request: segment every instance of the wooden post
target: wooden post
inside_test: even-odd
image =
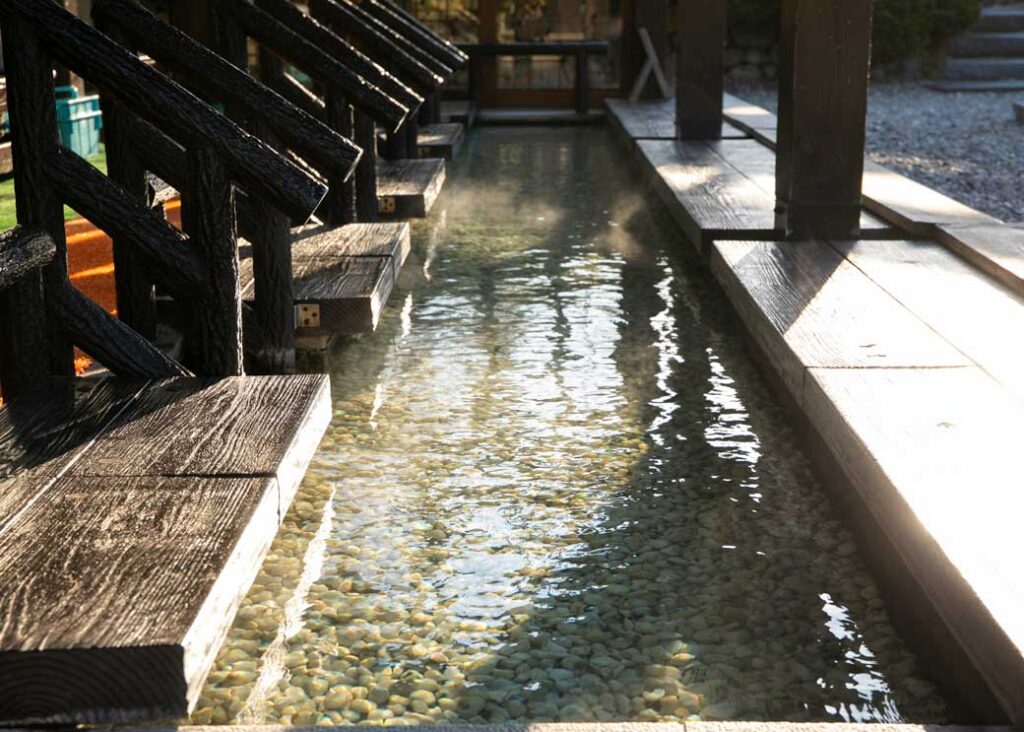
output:
[[[156,337],[156,308],[155,287],[139,261],[132,242],[127,242],[119,237],[113,237],[112,244],[117,312],[119,318],[145,338],[152,340]],[[130,126],[134,117],[106,93],[101,98],[108,176],[130,195],[146,204],[150,203],[146,171],[130,141]],[[98,26],[103,32],[127,46],[117,29],[101,21]]]
[[[783,0],[780,42],[779,108],[776,186],[777,204],[777,227],[794,237],[856,238],[859,234],[872,12],[872,0]]]
[[[0,376],[6,396],[43,384],[52,375],[68,376],[74,374],[72,345],[60,323],[56,300],[67,279],[67,256],[62,203],[45,170],[45,162],[58,142],[53,79],[53,62],[31,24],[19,16],[8,14],[3,17],[3,52],[7,82],[7,97],[12,137],[17,217],[21,226],[38,228],[49,234],[55,244],[55,257],[39,274],[30,273],[0,295]]]
[[[676,125],[678,138],[683,140],[706,139],[719,139],[721,135],[724,82],[724,54],[726,38],[726,0],[678,0]]]
[[[575,63],[575,105],[576,113],[581,116],[587,113],[589,106],[589,70],[588,57],[585,51],[581,50],[576,52]]]
[[[329,190],[321,208],[327,223],[336,226],[357,221],[355,182],[351,176],[346,181],[338,177],[330,177],[328,181]],[[325,118],[329,127],[348,139],[352,139],[354,131],[353,108],[336,88],[329,88],[326,94]]]
[[[216,150],[202,143],[192,143],[186,153],[187,165],[187,184],[182,201],[182,218],[185,230],[203,255],[206,269],[206,287],[194,308],[195,332],[190,340],[189,349],[193,369],[197,375],[217,376],[238,375],[244,373],[243,362],[242,320],[233,191],[227,169]]]
[[[378,220],[377,173],[377,142],[376,125],[370,117],[363,112],[355,111],[355,143],[363,149],[363,155],[356,168],[355,177],[357,219],[362,222],[372,222]]]
[[[398,132],[404,136],[404,153],[402,157],[408,159],[419,159],[419,154],[418,139],[419,125],[415,114],[410,114]]]

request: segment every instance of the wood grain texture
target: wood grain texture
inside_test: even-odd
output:
[[[454,68],[464,68],[468,61],[468,56],[454,45],[430,29],[412,15],[397,5],[386,0],[362,0],[359,4],[371,15],[417,44],[447,66]]]
[[[609,113],[609,119],[629,140],[648,139],[674,139],[676,135],[674,99],[641,101],[633,103],[626,99],[605,99],[605,105]],[[719,137],[726,139],[743,139],[749,135],[723,119]]]
[[[1019,432],[1024,415],[1021,405],[978,368],[926,369],[812,370],[803,401],[811,421],[877,521],[889,537],[953,635],[993,691],[1010,720],[1019,725],[1024,718],[1024,615],[1024,578],[1018,566],[1024,547],[1019,525],[1020,508]]]
[[[459,123],[433,123],[435,124],[420,125],[417,136],[417,147],[420,158],[438,158],[448,161],[452,160],[461,148],[465,138],[463,125]]]
[[[301,68],[322,83],[335,86],[354,104],[359,106],[381,124],[394,130],[408,114],[408,108],[384,91],[377,82],[386,83],[390,76],[384,69],[366,59],[358,70],[350,66],[352,62],[359,64],[359,56],[352,54],[345,63],[281,22],[248,0],[225,0],[221,7],[248,35],[286,60]]]
[[[414,160],[379,160],[377,172],[378,182],[378,196],[381,203],[381,219],[391,219],[424,218],[428,215],[443,187],[446,173],[444,161],[436,159]],[[388,198],[393,205],[393,210],[389,211]]]
[[[165,380],[150,387],[98,438],[89,453],[89,460],[72,466],[69,474],[79,476],[279,476],[295,435],[301,432],[327,384],[324,376],[250,376],[221,379],[203,378]]]
[[[836,243],[835,248],[880,287],[989,374],[1009,392],[1024,399],[1024,342],[1017,338],[999,336],[988,324],[998,324],[999,332],[1014,333],[1024,328],[1024,299],[983,274],[939,244],[928,242],[878,241],[874,242]]]
[[[10,230],[0,233],[0,290],[5,289],[27,274],[48,264],[56,255],[56,246],[49,234],[36,227],[16,227]]]
[[[278,201],[280,207],[296,218],[308,217],[325,193],[322,187],[297,167],[180,86],[98,31],[72,15],[55,3],[40,3],[29,0],[3,0],[0,7],[23,18],[32,19],[36,30],[60,62],[94,83],[134,112],[184,142],[197,142],[213,146],[228,164],[234,177],[248,190]]]
[[[996,219],[968,207],[936,191],[876,164],[867,162],[864,171],[863,191],[864,205],[879,216],[896,224],[913,235],[927,237],[933,235],[936,225],[987,225],[998,223]]]
[[[714,243],[711,264],[712,272],[724,288],[753,337],[770,358],[774,366],[794,396],[802,393],[807,368],[884,368],[903,367],[934,368],[970,365],[970,361],[826,243],[806,242],[756,242],[722,241]]]
[[[0,669],[0,714],[5,719],[38,722],[146,719],[159,709],[178,717],[187,714],[198,676],[200,684],[213,659],[207,646],[222,640],[246,588],[254,577],[277,528],[279,498],[274,478],[63,477],[59,480],[0,537]],[[219,576],[229,573],[232,581],[217,588]],[[52,541],[63,540],[56,552]]]
[[[422,96],[430,93],[441,85],[452,72],[450,68],[444,66],[403,37],[378,21],[356,5],[345,0],[314,0],[310,5],[310,13],[340,36],[350,35],[378,58],[385,59],[394,66],[399,77]]]
[[[993,223],[986,225],[941,225],[936,228],[937,240],[979,269],[1008,287],[1019,295],[1024,296],[1024,227]]]
[[[264,120],[282,141],[324,172],[343,176],[349,173],[359,157],[359,149],[324,125],[321,121],[298,108],[238,67],[172,26],[161,21],[133,0],[100,0],[93,5],[93,15],[115,25],[127,38],[164,66],[237,108],[251,118]]]
[[[782,0],[780,15],[778,121],[776,195],[780,228],[795,237],[859,237],[872,17],[872,0]]]
[[[47,178],[44,161],[57,142],[52,57],[38,34],[25,19],[4,14],[2,31],[7,41],[3,48],[8,87],[6,97],[9,112],[13,162],[18,172],[15,193],[18,224],[45,230],[56,245],[55,257],[37,274],[27,274],[0,295],[0,378],[6,395],[44,383],[49,375],[73,375],[73,351],[53,313],[47,310],[46,292],[57,290],[67,278],[67,260],[62,207],[55,188]]]
[[[361,222],[372,222],[378,219],[377,185],[377,147],[376,126],[370,117],[357,110],[354,114],[354,137],[364,152],[355,173],[356,213],[357,220]]]

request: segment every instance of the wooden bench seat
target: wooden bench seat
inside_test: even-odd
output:
[[[294,232],[292,251],[293,294],[297,307],[297,331],[303,334],[353,334],[370,332],[374,330],[410,249],[410,231],[408,223],[374,223],[370,224],[351,224],[340,227],[321,225],[303,227]],[[240,262],[240,275],[243,299],[252,300],[256,297],[251,257],[243,257]]]
[[[453,159],[460,149],[465,139],[464,126],[460,123],[440,123],[419,126],[417,141],[420,158],[437,158],[449,161]]]
[[[331,416],[329,385],[326,376],[255,376],[214,379],[182,378],[151,383],[89,378],[61,380],[45,393],[20,395],[0,409],[0,598],[0,720],[8,724],[53,723],[100,723],[185,717],[194,702],[241,599],[250,586]]]
[[[413,160],[409,159],[393,160],[380,159],[377,165],[377,189],[380,215],[382,219],[395,220],[403,220],[413,218],[425,218],[432,208],[443,186],[445,179],[445,161],[437,159]]]
[[[609,122],[618,133],[621,139],[633,141],[647,139],[673,140],[676,136],[675,119],[675,99],[631,102],[627,99],[605,99]],[[722,139],[743,139],[751,135],[725,120],[722,126]]]
[[[728,238],[740,239],[781,238],[775,227],[774,153],[754,140],[724,140],[716,142],[684,142],[660,140],[639,140],[637,144],[642,169],[686,235],[700,252],[707,253],[712,240]],[[890,237],[897,234],[893,227],[866,211],[861,219],[862,235],[867,238]]]

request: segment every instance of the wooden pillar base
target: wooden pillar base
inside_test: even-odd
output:
[[[860,227],[861,209],[860,205],[842,204],[799,204],[778,202],[776,212],[776,228],[786,234],[787,238],[796,239],[820,238],[835,239],[856,239],[860,237]]]

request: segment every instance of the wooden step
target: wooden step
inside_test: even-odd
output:
[[[420,158],[437,158],[445,160],[452,160],[461,147],[465,139],[464,126],[460,123],[440,123],[420,126],[417,139]]]
[[[676,135],[675,124],[675,99],[649,101],[631,102],[625,99],[606,99],[605,103],[608,113],[608,117],[612,127],[618,131],[623,139],[635,140],[648,139],[674,139]],[[722,139],[742,139],[750,136],[745,132],[726,120],[722,122]]]
[[[377,171],[378,181],[377,187],[380,217],[389,220],[402,220],[414,218],[425,218],[432,208],[444,184],[446,172],[444,160],[434,159],[412,160],[382,160],[378,161]]]
[[[707,253],[711,242],[720,239],[776,239],[782,236],[775,225],[775,160],[773,152],[755,140],[724,140],[716,142],[685,142],[641,139],[638,144],[642,170],[694,246],[702,253]],[[862,235],[868,238],[891,237],[897,233],[892,226],[866,211],[861,218]]]
[[[947,60],[943,68],[943,79],[954,81],[1024,80],[1024,58],[1004,57],[980,57],[976,58],[951,58]]]
[[[955,38],[951,43],[950,54],[957,57],[1000,56],[1024,56],[1024,30],[1016,32],[990,33],[965,33]]]
[[[984,8],[981,16],[972,29],[977,32],[1003,32],[1024,31],[1024,6],[1014,7],[994,7]]]
[[[297,334],[305,335],[354,334],[372,332],[377,326],[380,316],[410,249],[410,231],[408,223],[370,223],[332,227],[321,225],[303,227],[294,233],[292,250],[293,294],[296,305]],[[251,257],[244,256],[240,261],[240,276],[243,300],[250,301],[256,299]]]
[[[463,124],[468,129],[474,125],[476,119],[477,107],[476,103],[469,100],[446,100],[441,102],[441,118],[442,122],[455,122]]]
[[[56,382],[47,393],[18,396],[0,410],[0,452],[4,457],[0,512],[0,724],[109,723],[183,717],[191,710],[241,600],[251,584],[331,417],[329,382],[325,376],[264,376],[139,382],[85,378]]]

